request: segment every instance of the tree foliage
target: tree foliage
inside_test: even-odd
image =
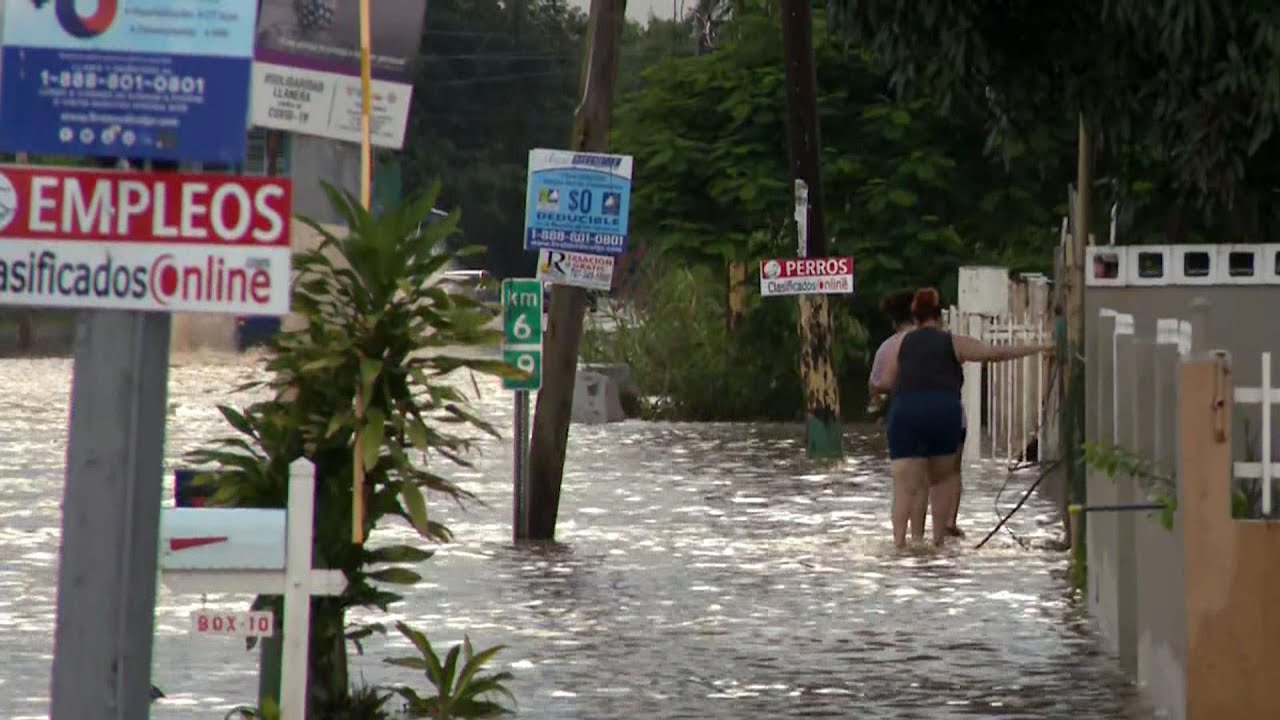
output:
[[[443,180],[442,205],[462,208],[461,236],[466,242],[487,247],[488,258],[473,258],[501,276],[531,276],[536,256],[522,250],[527,152],[534,147],[560,147],[570,135],[586,17],[576,6],[555,0],[528,0],[511,4],[492,0],[432,0],[415,69],[413,104],[404,149],[407,187],[423,187],[432,177]]]
[[[415,70],[413,105],[404,149],[406,186],[419,187],[432,177],[444,180],[443,205],[462,208],[461,238],[487,248],[487,257],[468,260],[503,277],[532,275],[536,255],[523,251],[523,228],[528,150],[538,147],[562,148],[569,137],[577,97],[587,16],[577,6],[557,0],[528,0],[513,3],[485,0],[433,0]],[[695,47],[691,23],[653,19],[645,26],[629,21],[625,27],[616,96],[621,98],[637,85],[641,71],[664,58],[692,55]]]
[[[826,32],[820,19],[815,30],[824,192],[832,254],[851,254],[857,262],[858,295],[872,298],[904,284],[949,284],[959,263],[1031,253],[1043,264],[1055,240],[1052,190],[1040,174],[1013,175],[983,158],[981,130],[942,112],[930,98],[899,101],[889,97],[888,79],[866,53],[850,52]],[[708,56],[665,61],[646,72],[641,90],[620,99],[611,146],[636,157],[636,181],[632,209],[633,235],[650,249],[689,261],[721,266],[726,262],[794,255],[791,185],[787,156],[781,37],[777,20],[764,13],[740,14],[732,33]],[[860,306],[866,317],[875,314],[873,303]]]
[[[1009,150],[1082,114],[1103,151],[1102,160],[1125,185],[1140,182],[1163,192],[1167,209],[1190,203],[1224,231],[1256,239],[1269,237],[1279,213],[1272,193],[1278,179],[1275,160],[1280,149],[1276,132],[1280,111],[1280,5],[1262,0],[1193,3],[1186,0],[1046,0],[1039,1],[931,0],[906,4],[891,0],[831,0],[829,8],[839,30],[855,45],[872,51],[891,68],[896,91],[916,96],[933,96],[986,114],[990,147]]]

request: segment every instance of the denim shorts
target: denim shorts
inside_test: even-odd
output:
[[[965,433],[963,408],[959,397],[954,393],[943,391],[920,391],[904,393],[894,398],[889,413],[886,429],[890,459],[937,457],[951,455],[957,452],[963,442]]]

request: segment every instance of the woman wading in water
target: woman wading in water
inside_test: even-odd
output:
[[[993,346],[967,336],[953,334],[941,327],[941,309],[937,289],[925,288],[916,292],[910,308],[916,327],[903,335],[895,353],[890,353],[874,390],[891,394],[892,400],[887,423],[887,435],[894,487],[892,517],[894,545],[905,547],[907,526],[913,507],[919,507],[925,493],[932,508],[932,535],[935,546],[943,545],[958,511],[960,485],[956,465],[964,431],[964,416],[961,400],[964,362],[996,362],[1016,359],[1055,348],[1052,343],[1016,346]]]

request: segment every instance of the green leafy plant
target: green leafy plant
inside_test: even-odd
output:
[[[369,685],[351,689],[349,694],[335,698],[322,707],[309,708],[311,715],[328,720],[391,720],[392,716],[384,706],[394,695]],[[243,706],[234,708],[224,716],[224,720],[281,720],[280,711],[274,700],[269,699],[259,707]]]
[[[484,675],[480,672],[504,646],[495,646],[476,653],[467,637],[462,644],[451,647],[442,660],[423,633],[402,622],[396,622],[396,629],[413,644],[419,655],[385,659],[389,664],[421,671],[435,691],[435,695],[423,696],[408,686],[397,686],[390,688],[407,702],[407,711],[411,717],[423,717],[438,720],[459,720],[475,718],[490,718],[513,713],[497,701],[492,696],[503,696],[514,702],[514,697],[505,684],[513,676],[506,672]]]
[[[1125,477],[1135,480],[1153,503],[1161,505],[1160,517],[1162,526],[1169,531],[1173,529],[1177,508],[1177,490],[1176,479],[1157,472],[1152,461],[1145,457],[1124,448],[1105,443],[1087,442],[1082,445],[1084,463],[1114,479]]]
[[[390,588],[414,584],[421,578],[414,567],[431,556],[431,550],[414,545],[367,547],[370,532],[389,521],[402,520],[427,541],[448,541],[450,530],[428,516],[426,494],[431,492],[462,504],[475,498],[440,473],[447,464],[466,467],[475,432],[497,435],[496,429],[476,415],[455,372],[464,369],[505,376],[519,373],[492,356],[500,334],[495,328],[498,308],[475,299],[442,272],[457,255],[445,244],[458,224],[458,213],[422,226],[440,192],[438,183],[420,196],[374,218],[350,195],[325,187],[346,228],[338,232],[311,222],[321,241],[317,247],[295,254],[294,309],[304,326],[277,336],[264,355],[268,380],[244,386],[268,390],[269,398],[243,408],[219,407],[235,434],[190,454],[189,459],[212,469],[201,481],[216,486],[212,505],[239,507],[284,507],[289,463],[302,456],[315,463],[316,473],[315,564],[344,572],[349,586],[341,597],[313,600],[309,707],[323,708],[348,695],[347,641],[368,633],[346,628],[345,613],[350,607],[386,608],[403,597]],[[353,475],[358,461],[364,476],[362,540],[353,542]],[[254,606],[279,610],[279,597],[260,597]]]

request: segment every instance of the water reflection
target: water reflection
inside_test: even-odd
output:
[[[453,643],[467,633],[480,645],[507,644],[499,658],[514,675],[521,718],[796,718],[1147,717],[1069,599],[1058,553],[1022,549],[1003,536],[983,549],[896,554],[889,543],[887,472],[878,433],[851,429],[852,455],[833,471],[805,462],[798,430],[793,427],[638,423],[573,428],[558,542],[513,549],[510,537],[510,455],[508,442],[479,438],[479,468],[457,477],[486,504],[463,511],[443,503],[431,509],[455,530],[457,541],[424,565],[426,579],[390,619],[405,619],[425,629],[437,644]],[[54,606],[53,597],[70,362],[41,360],[0,362],[0,380],[9,390],[0,439],[0,632],[9,657],[0,677],[0,718],[37,718],[46,712]],[[235,640],[191,639],[187,615],[203,600],[160,591],[154,681],[170,695],[152,713],[158,719],[222,718],[228,706],[251,699],[256,690],[256,657]],[[169,463],[225,427],[215,408],[226,389],[254,377],[252,362],[213,356],[180,357],[171,372]],[[370,683],[414,680],[380,659],[409,651],[407,642],[371,639],[355,673]],[[963,516],[975,533],[994,521],[990,504],[1002,475],[970,472]],[[1045,506],[1034,500],[1011,526],[1033,542],[1050,539],[1055,528]],[[484,414],[506,427],[509,395],[482,381]],[[239,599],[210,595],[207,606],[239,607]],[[408,540],[407,530],[382,532],[379,541]]]

